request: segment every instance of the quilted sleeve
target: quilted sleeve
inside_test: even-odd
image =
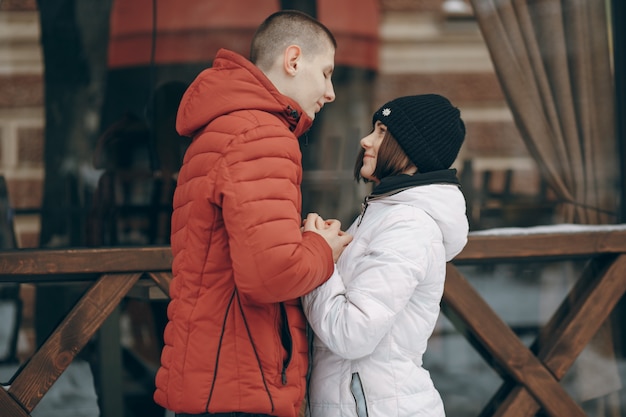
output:
[[[302,174],[300,149],[297,140],[287,129],[272,124],[255,128],[241,135],[231,145],[225,157],[223,168],[218,176],[221,203],[225,225],[228,231],[231,258],[235,281],[240,292],[260,302],[274,302],[297,298],[315,288],[328,279],[332,273],[334,266],[330,247],[320,235],[310,232],[302,234],[301,229],[302,218],[300,185]]]
[[[420,225],[404,221],[388,221],[382,223],[374,234],[375,238],[362,255],[352,261],[356,265],[347,285],[337,272],[323,285],[302,298],[304,311],[315,333],[328,348],[336,354],[347,359],[357,359],[372,353],[383,338],[391,329],[398,316],[406,307],[419,283],[423,279],[428,261],[429,243],[421,237]]]

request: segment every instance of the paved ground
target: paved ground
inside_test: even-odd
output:
[[[91,371],[88,363],[80,360],[75,360],[65,371],[42,399],[35,409],[31,412],[32,417],[98,417],[100,413],[98,407],[96,394]],[[2,365],[0,368],[0,381],[5,382],[9,380],[17,368],[17,365]]]

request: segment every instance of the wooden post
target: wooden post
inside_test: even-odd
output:
[[[621,174],[620,179],[621,203],[620,222],[626,222],[626,118],[620,116],[626,112],[626,31],[623,24],[626,18],[626,5],[623,0],[612,0],[611,6],[613,45],[615,96],[616,132],[616,137],[620,150],[620,164]]]

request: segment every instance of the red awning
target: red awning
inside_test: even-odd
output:
[[[379,65],[379,29],[380,23],[379,0],[317,0],[318,19],[331,30],[337,41],[336,61],[337,65],[366,68],[377,70]]]
[[[159,64],[170,64],[210,62],[219,48],[227,48],[247,56],[251,39],[259,23],[267,16],[280,9],[278,1],[240,0],[231,1],[201,0],[115,0],[111,13],[110,36],[108,59],[109,68],[119,68],[150,65],[152,55],[153,3],[157,3],[156,24],[156,42],[154,50],[154,63]],[[337,65],[378,69],[378,45],[379,9],[378,0],[318,0],[318,17],[334,34],[338,43],[336,58]]]

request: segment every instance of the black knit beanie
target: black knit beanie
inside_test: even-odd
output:
[[[385,125],[407,155],[416,166],[419,172],[423,173],[450,168],[457,156],[465,137],[465,125],[461,118],[459,109],[453,106],[447,98],[436,94],[425,94],[397,98],[381,106],[373,115],[373,124],[378,120]]]

